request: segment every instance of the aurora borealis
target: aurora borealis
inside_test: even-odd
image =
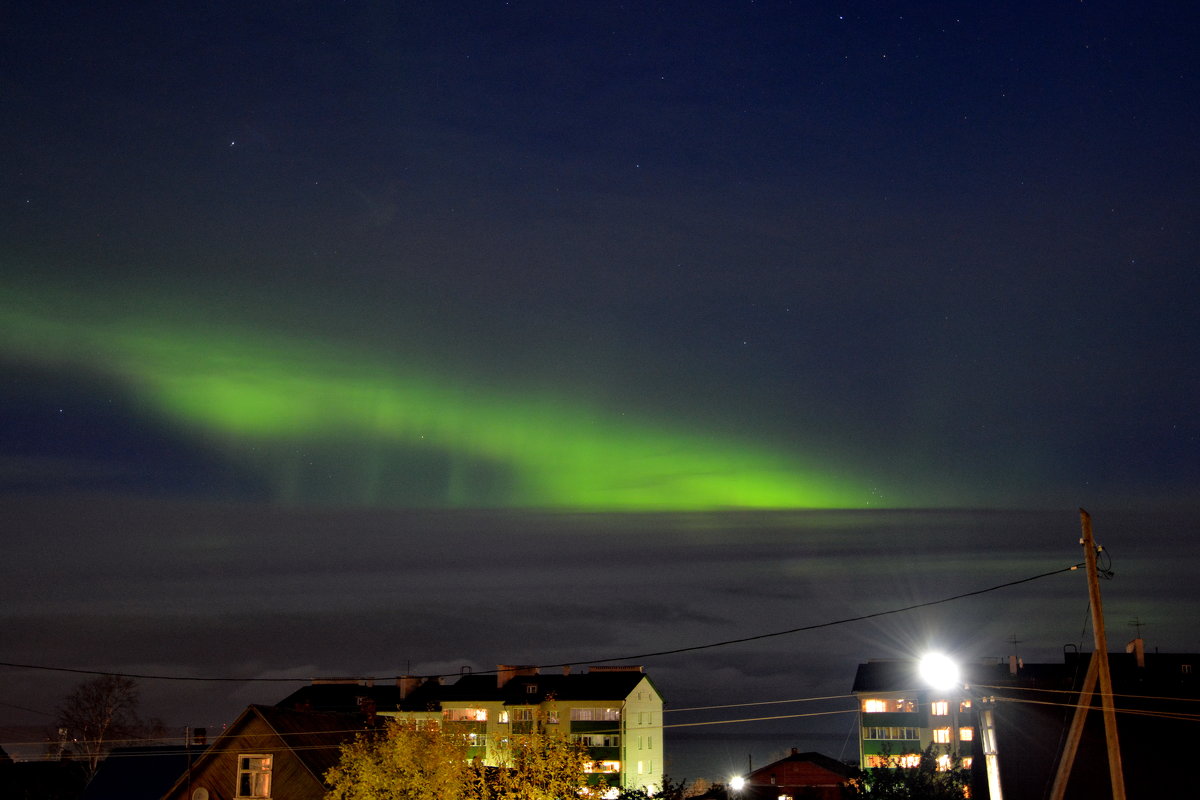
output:
[[[622,419],[554,396],[478,389],[468,377],[409,370],[400,365],[365,362],[315,341],[262,342],[230,330],[206,333],[192,328],[92,321],[78,324],[9,312],[2,321],[6,354],[67,370],[87,370],[111,381],[149,412],[259,472],[277,501],[292,502],[322,498],[352,505],[402,505],[460,507],[572,508],[586,510],[855,507],[869,504],[869,492],[838,484],[821,465],[806,465],[759,444],[725,441],[661,421]],[[335,468],[350,471],[334,480],[322,464],[309,475],[286,453],[300,447],[319,452],[327,447],[353,450],[356,458]],[[395,456],[406,463],[390,483],[383,483],[384,461]],[[321,472],[339,493],[321,485]]]
[[[1136,618],[1150,648],[1195,652],[1200,598],[1188,573],[1200,495],[1200,103],[1194,39],[1200,8],[1171,2],[859,3],[774,0],[570,5],[533,0],[261,4],[216,0],[201,4],[25,4],[5,11],[0,43],[0,599],[0,661],[33,666],[0,670],[0,727],[43,724],[76,677],[46,666],[190,677],[430,674],[627,656],[839,620],[1021,579],[1078,561],[1078,507],[1087,507],[1116,576],[1103,587],[1116,648]],[[905,656],[928,643],[975,656],[1057,660],[1074,645],[1086,598],[1073,574],[874,622],[657,659],[645,664],[671,705],[702,707],[844,693],[859,660]],[[249,703],[274,702],[274,684],[146,681],[147,714],[216,730]],[[790,740],[728,745],[731,768],[791,745],[836,755],[847,735],[836,718],[759,724]]]

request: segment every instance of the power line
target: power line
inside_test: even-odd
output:
[[[947,603],[1004,589],[1063,573],[1078,570],[1084,563],[1077,564],[985,588],[908,606],[761,634],[678,648],[629,655],[538,665],[539,669],[582,666],[620,661],[634,661],[728,646],[838,626],[897,614]],[[199,682],[308,682],[306,678],[209,676],[202,677],[131,673],[6,662],[0,662],[0,667],[103,676],[125,677],[130,679]],[[392,680],[403,676],[369,677],[363,680]],[[456,672],[418,677],[454,677],[460,674]],[[496,670],[479,670],[472,674],[494,674]]]

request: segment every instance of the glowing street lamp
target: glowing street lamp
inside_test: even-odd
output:
[[[739,792],[744,788],[745,780],[741,775],[731,777],[730,782],[730,786],[733,791]]]
[[[925,682],[935,689],[945,691],[960,685],[960,671],[957,663],[944,654],[940,653],[932,653],[925,656],[920,660],[918,668],[921,676]]]

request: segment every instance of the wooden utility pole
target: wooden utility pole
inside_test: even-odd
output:
[[[1113,800],[1126,800],[1114,702],[1096,560],[1097,551],[1092,533],[1090,515],[1081,507],[1082,544],[1087,568],[1089,599],[1094,633],[1094,649],[1075,712],[1051,791],[1051,800],[1062,800],[1086,719],[1086,714],[1092,704],[1092,696],[1098,681],[1103,715]]]

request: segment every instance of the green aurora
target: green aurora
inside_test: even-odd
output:
[[[68,375],[85,371],[117,385],[139,414],[152,415],[191,442],[252,473],[281,502],[324,500],[313,485],[319,467],[305,465],[313,453],[340,454],[340,501],[358,505],[416,504],[432,507],[497,507],[619,511],[689,511],[728,508],[858,508],[870,505],[870,490],[760,443],[710,435],[644,416],[639,420],[544,391],[525,393],[500,390],[448,366],[440,370],[389,362],[320,342],[252,335],[224,326],[208,329],[185,322],[134,322],[57,306],[48,314],[44,302],[8,303],[0,316],[3,356]]]

